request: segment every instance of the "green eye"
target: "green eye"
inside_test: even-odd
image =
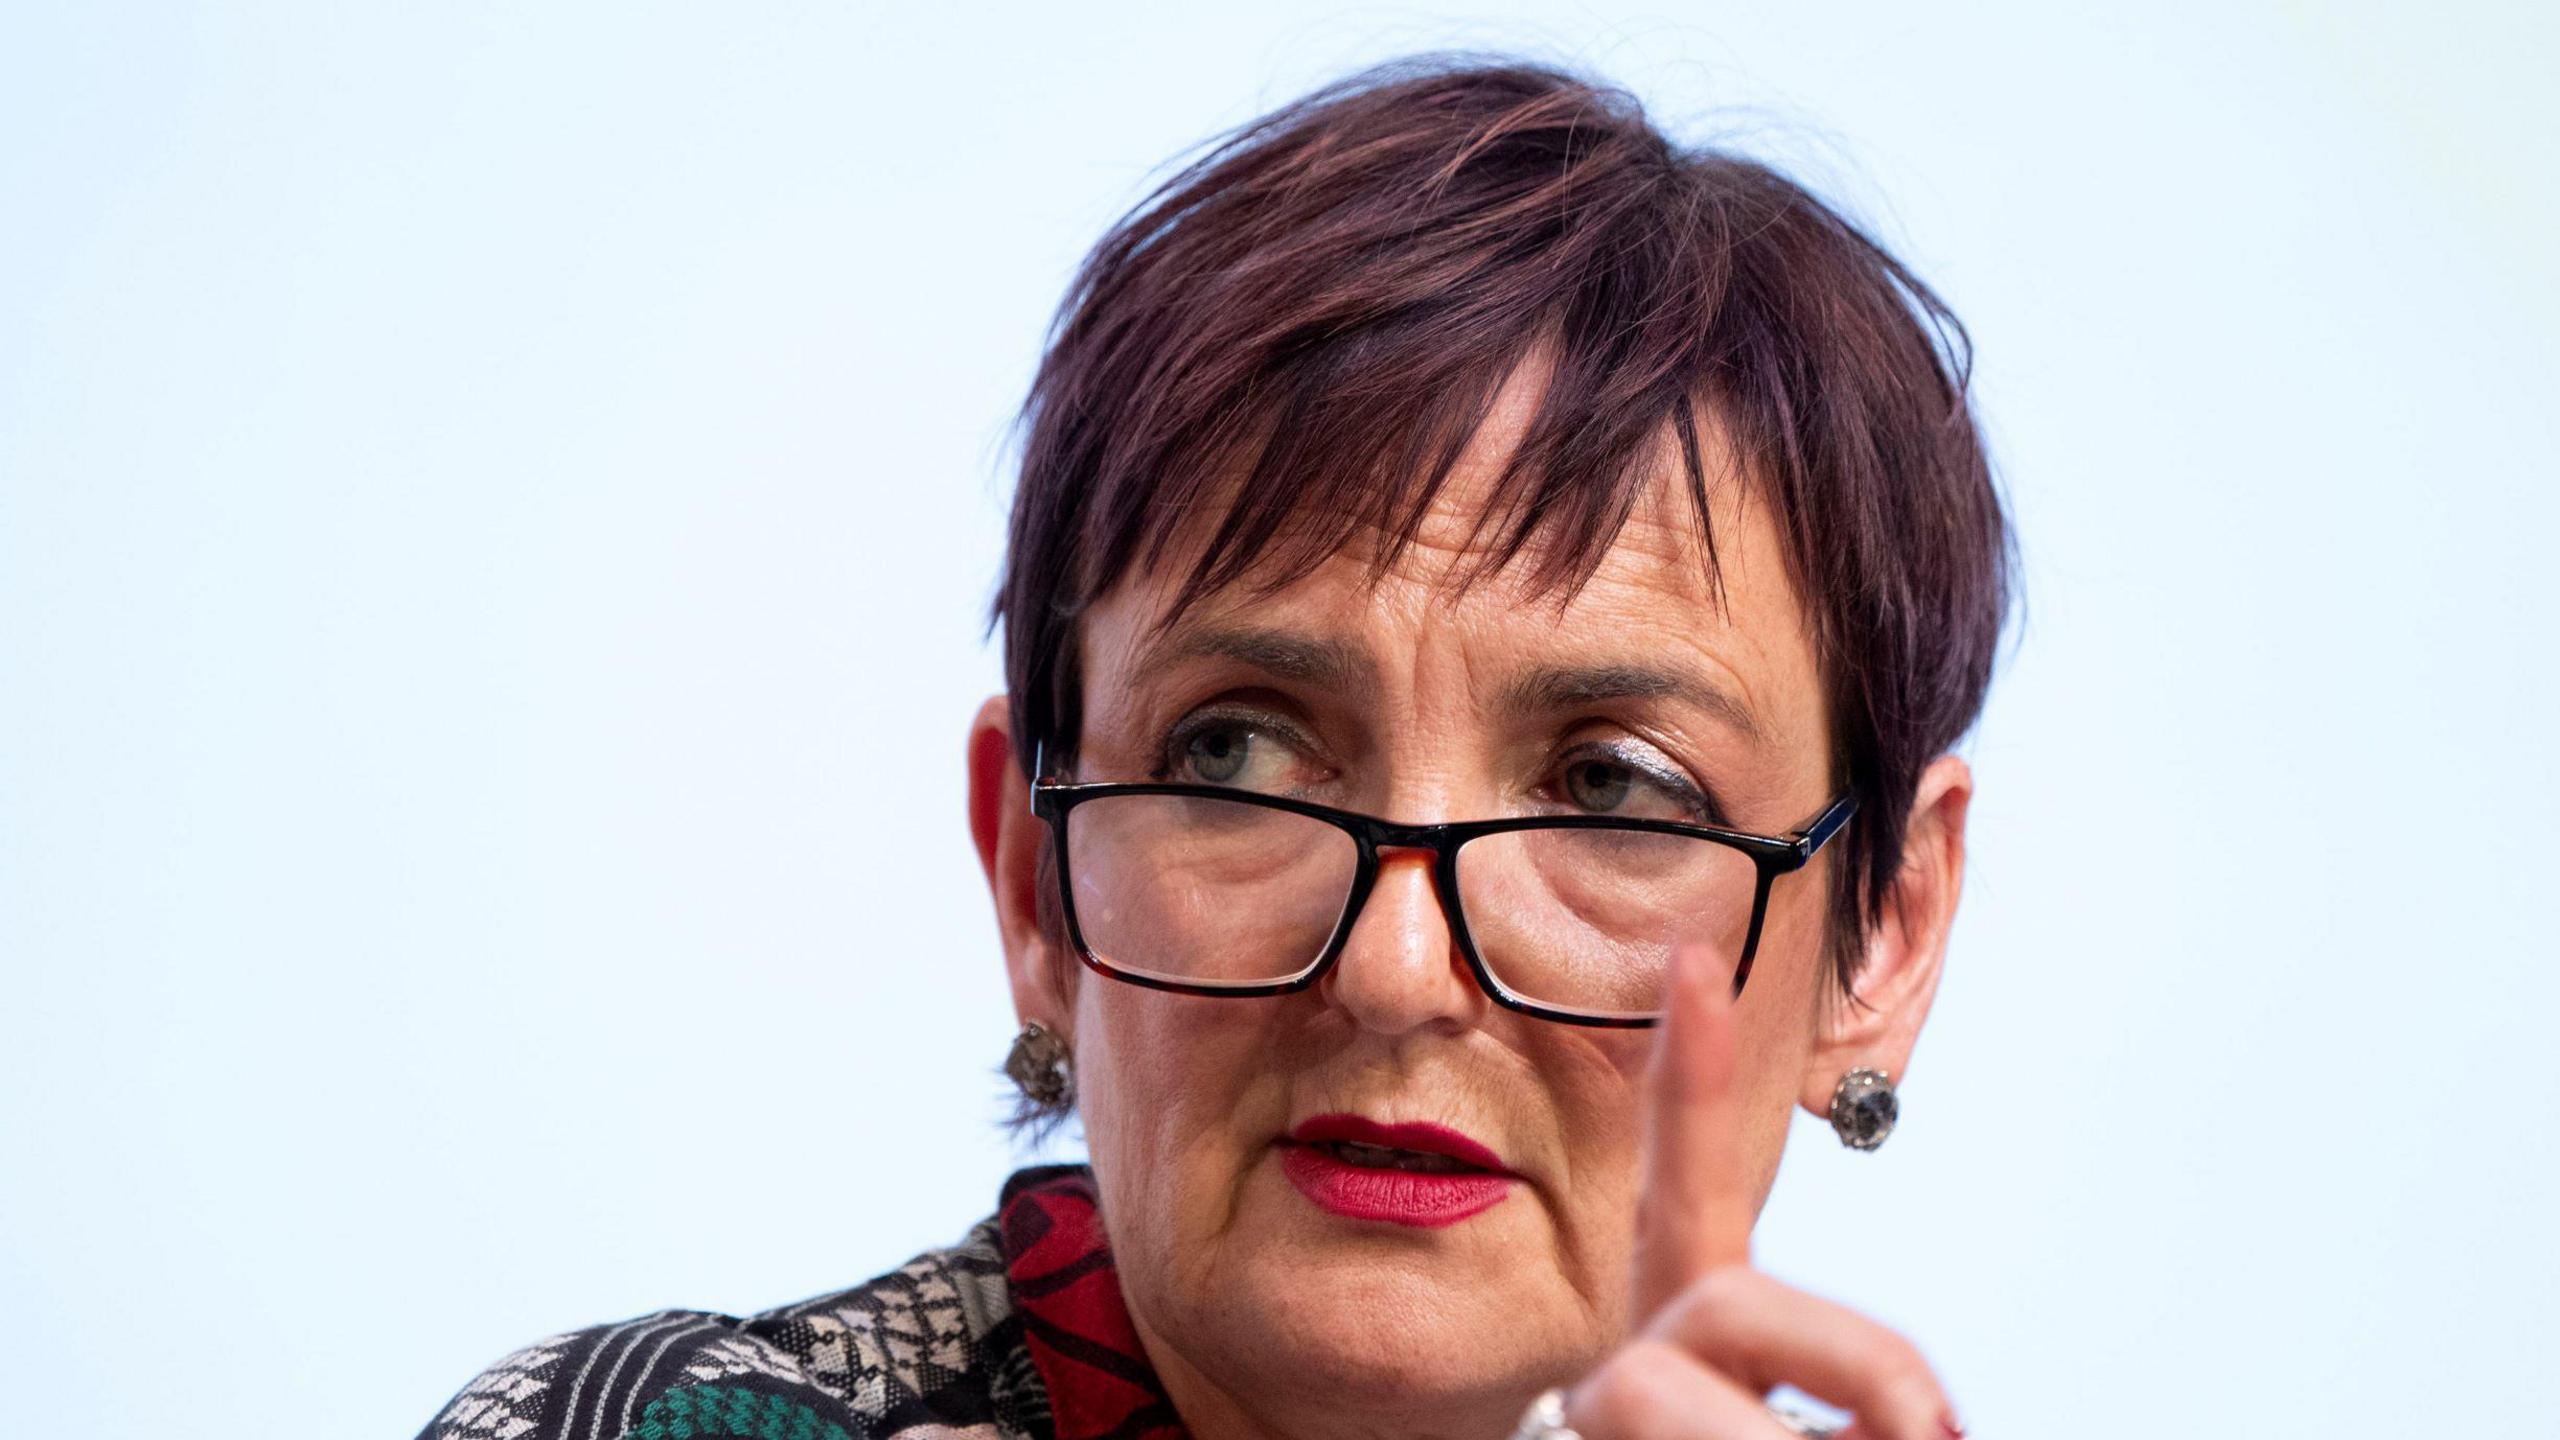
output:
[[[1563,759],[1552,784],[1557,798],[1584,814],[1644,819],[1663,819],[1712,824],[1720,822],[1721,808],[1679,768],[1646,746],[1620,745],[1584,747]]]
[[[1606,813],[1614,810],[1625,801],[1631,786],[1631,773],[1626,766],[1603,760],[1584,760],[1568,765],[1565,774],[1566,794],[1573,804],[1591,812]]]
[[[1204,728],[1187,737],[1183,749],[1185,761],[1200,780],[1215,784],[1231,783],[1244,771],[1250,752],[1249,732],[1232,725]]]

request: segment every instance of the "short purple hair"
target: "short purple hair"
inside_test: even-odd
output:
[[[1004,575],[989,622],[1002,625],[1015,749],[1027,771],[1036,748],[1072,764],[1082,720],[1079,617],[1133,568],[1161,565],[1178,515],[1217,521],[1165,620],[1253,572],[1274,588],[1305,576],[1364,529],[1380,532],[1379,571],[1403,551],[1506,376],[1541,347],[1553,360],[1546,390],[1487,505],[1500,524],[1483,570],[1534,554],[1533,589],[1576,591],[1597,568],[1675,440],[1713,579],[1700,408],[1706,407],[1774,516],[1815,636],[1831,719],[1832,778],[1859,798],[1828,906],[1831,970],[1846,993],[1894,878],[1920,771],[1968,731],[1983,702],[2009,605],[2014,545],[1968,398],[1971,341],[1942,300],[1858,227],[1764,163],[1670,143],[1626,93],[1538,65],[1429,58],[1396,62],[1325,88],[1223,137],[1139,204],[1090,252],[1064,301],[1022,415],[1024,449]]]

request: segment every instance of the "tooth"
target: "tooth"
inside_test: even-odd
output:
[[[1417,1173],[1458,1173],[1471,1169],[1450,1157],[1434,1153],[1409,1151],[1359,1142],[1335,1141],[1326,1144],[1344,1162],[1370,1168],[1388,1168]]]

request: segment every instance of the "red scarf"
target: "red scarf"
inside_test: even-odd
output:
[[[1000,1203],[1001,1240],[1014,1304],[1023,1321],[1030,1354],[1048,1392],[1056,1440],[1190,1440],[1143,1351],[1123,1299],[1089,1168],[1072,1165],[1035,1167],[1018,1172],[1005,1184]]]

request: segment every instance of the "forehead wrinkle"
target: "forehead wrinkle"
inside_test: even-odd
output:
[[[1403,535],[1375,523],[1358,527],[1346,548],[1362,553],[1373,578],[1392,577],[1452,601],[1488,582],[1511,605],[1545,602],[1559,618],[1591,587],[1628,587],[1666,597],[1719,621],[1728,618],[1723,571],[1733,557],[1721,555],[1709,535],[1742,519],[1738,512],[1717,525],[1700,513],[1682,478],[1678,452],[1666,437],[1632,503],[1581,571],[1539,574],[1568,536],[1533,527],[1518,552],[1494,562],[1497,541],[1511,516],[1491,489],[1512,436],[1500,436],[1487,448],[1470,451]],[[1709,465],[1709,495],[1738,511],[1749,505],[1735,475]]]

